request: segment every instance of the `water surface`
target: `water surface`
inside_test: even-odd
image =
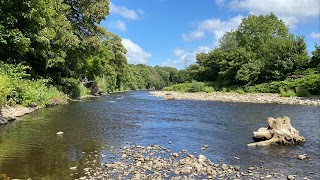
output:
[[[156,144],[171,148],[174,152],[182,149],[203,154],[216,163],[225,163],[233,165],[240,165],[243,171],[250,165],[259,166],[261,174],[275,173],[287,175],[296,174],[300,178],[308,177],[312,179],[319,179],[320,159],[320,107],[293,105],[265,104],[232,103],[205,101],[190,101],[186,100],[172,101],[166,101],[150,95],[147,91],[112,94],[98,98],[89,99],[85,102],[74,102],[68,105],[53,107],[39,110],[5,126],[0,127],[0,174],[5,174],[13,178],[28,179],[73,179],[81,175],[81,167],[85,167],[84,152],[88,153],[96,151],[101,151],[107,155],[111,146],[119,147],[127,144],[127,142],[143,145]],[[265,120],[270,116],[274,117],[283,116],[290,116],[292,125],[307,139],[306,144],[299,146],[287,146],[250,148],[245,145],[252,141],[252,131],[267,125]],[[306,161],[299,161],[296,157],[300,154],[308,154],[311,158]],[[210,144],[209,148],[204,151],[199,149],[205,144]],[[59,131],[63,131],[64,135],[60,138],[55,134]],[[105,162],[108,158],[98,158],[98,163]],[[78,170],[72,170],[68,168],[76,166]]]

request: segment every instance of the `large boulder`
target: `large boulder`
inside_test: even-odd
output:
[[[269,127],[265,128],[260,128],[256,131],[253,132],[253,138],[256,142],[248,144],[248,146],[267,146],[275,144],[282,144],[289,145],[300,144],[305,142],[305,138],[291,125],[290,118],[286,116],[283,117],[279,117],[275,119],[271,117],[269,117],[267,121]]]
[[[4,118],[9,121],[11,120],[15,120],[17,117],[30,113],[36,109],[37,108],[29,108],[19,105],[15,105],[17,106],[6,106],[2,108],[0,113],[1,113]]]

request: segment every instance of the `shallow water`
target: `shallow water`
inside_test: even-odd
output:
[[[207,101],[189,101],[185,100],[173,101],[166,101],[150,95],[147,91],[135,92],[117,93],[98,98],[89,99],[85,102],[74,102],[68,105],[60,106],[39,110],[22,118],[8,125],[0,127],[0,174],[5,174],[13,178],[28,179],[72,179],[80,175],[85,162],[83,152],[101,151],[105,154],[109,152],[108,147],[113,146],[118,147],[124,145],[128,142],[142,145],[157,144],[165,147],[169,147],[175,152],[185,148],[190,152],[196,152],[203,154],[216,163],[225,163],[233,165],[239,165],[244,172],[249,165],[259,167],[260,174],[269,174],[274,173],[286,175],[295,174],[299,180],[305,177],[313,179],[320,179],[320,129],[320,107],[294,105],[260,104],[213,102]],[[290,116],[292,125],[307,139],[306,144],[299,146],[287,146],[250,148],[245,145],[252,141],[252,132],[260,127],[266,126],[266,119],[270,116],[274,117],[283,116]],[[310,154],[310,159],[302,162],[295,157],[300,154]],[[211,145],[205,151],[199,149],[205,144]],[[98,163],[105,162],[108,158],[98,158]],[[55,134],[59,131],[63,131],[64,135],[60,137]],[[78,170],[72,170],[68,168],[76,166]]]

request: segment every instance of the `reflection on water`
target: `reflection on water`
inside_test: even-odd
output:
[[[261,171],[289,174],[296,174],[300,177],[319,178],[319,164],[320,111],[318,107],[266,104],[229,103],[200,101],[165,101],[143,92],[137,92],[119,93],[91,99],[86,102],[75,102],[68,105],[55,107],[39,110],[16,121],[0,128],[0,174],[4,173],[13,178],[72,179],[78,177],[86,163],[100,164],[102,162],[109,161],[111,157],[108,153],[110,148],[125,145],[130,142],[140,145],[158,144],[165,147],[170,147],[174,152],[183,149],[187,149],[191,152],[202,153],[214,161],[238,165],[244,168],[250,165],[261,167]],[[285,115],[290,117],[293,125],[306,137],[307,141],[304,145],[291,147],[286,146],[278,147],[248,148],[246,144],[252,141],[252,131],[265,126],[267,117],[271,116],[276,117]],[[295,156],[306,153],[311,156],[310,160],[304,161],[297,160]],[[204,151],[199,150],[205,144],[210,144],[209,148]],[[62,137],[55,135],[59,130],[64,132]],[[99,154],[101,150],[106,156]],[[168,144],[169,140],[173,144]]]

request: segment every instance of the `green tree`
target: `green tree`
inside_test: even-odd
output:
[[[316,44],[315,46],[315,50],[313,51],[312,52],[312,58],[311,56],[310,61],[308,65],[311,68],[317,68],[317,69],[319,72],[320,74],[320,46]]]
[[[197,54],[197,65],[190,66],[188,69],[192,78],[199,81],[218,81],[225,86],[236,85],[247,85],[279,80],[283,80],[294,71],[306,68],[308,63],[308,55],[306,49],[306,45],[304,41],[304,37],[300,36],[295,37],[288,32],[288,28],[283,21],[277,18],[272,12],[270,15],[260,16],[250,15],[243,19],[237,30],[225,33],[220,40],[220,46],[208,53],[201,53]]]
[[[0,59],[7,63],[15,64],[22,63],[31,67],[32,76],[37,76],[50,77],[57,81],[63,77],[80,77],[83,72],[83,63],[88,55],[95,52],[98,48],[102,37],[106,35],[106,30],[99,25],[100,21],[104,19],[109,12],[109,0],[98,1],[82,0],[25,0],[14,1],[8,0],[2,0],[0,4]]]

